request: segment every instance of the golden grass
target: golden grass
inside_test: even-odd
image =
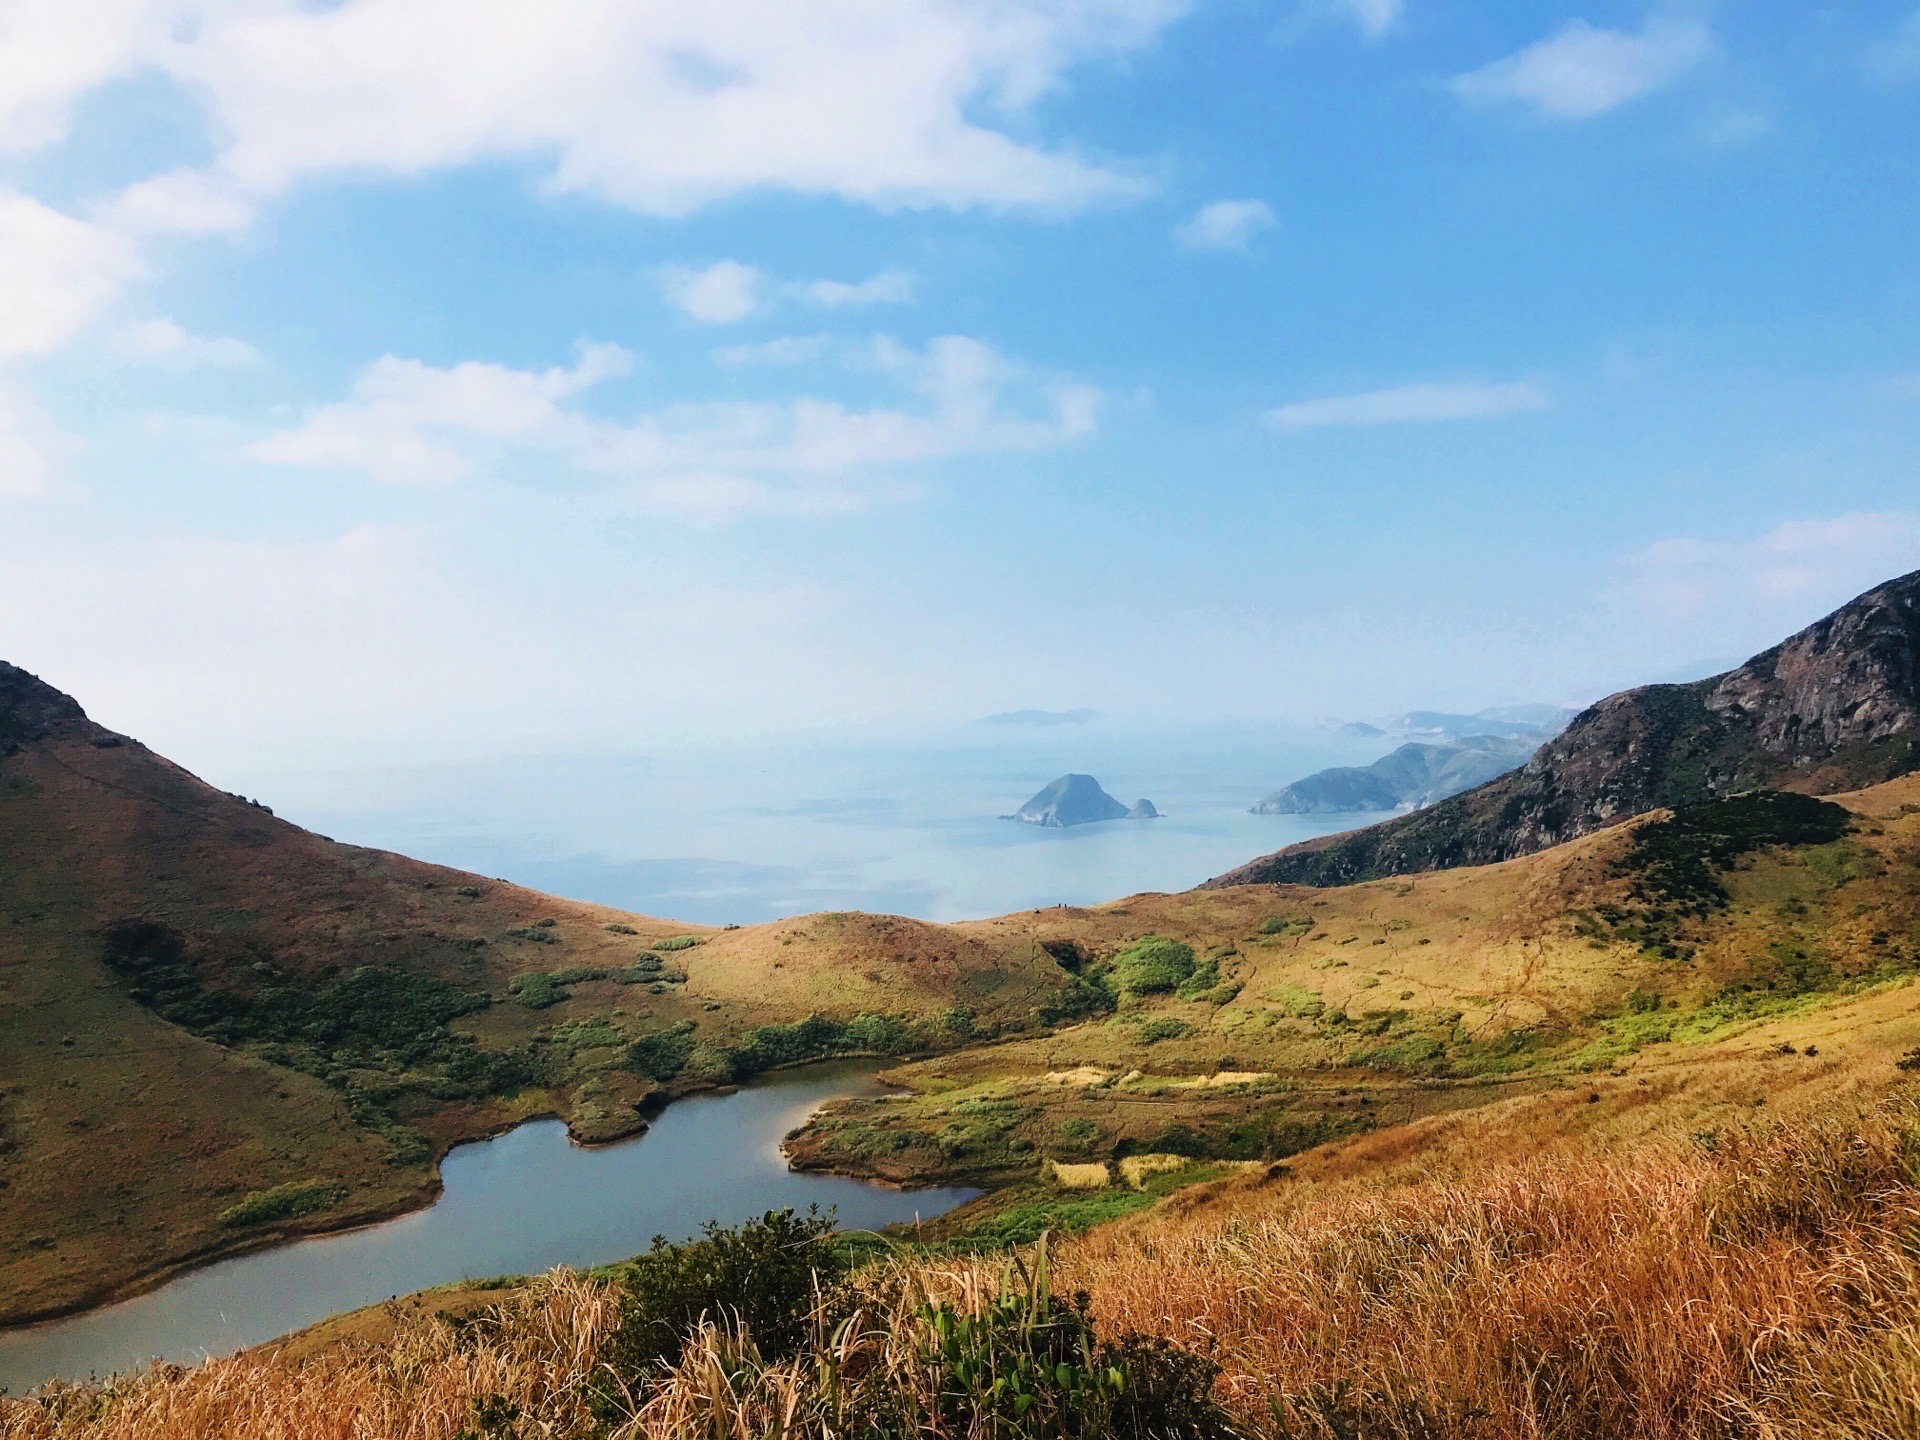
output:
[[[1907,1092],[1701,1143],[1649,1140],[1615,1156],[1573,1148],[1410,1184],[1235,1182],[1204,1199],[1095,1232],[1055,1253],[1056,1289],[1087,1289],[1103,1336],[1135,1329],[1209,1351],[1224,1368],[1216,1391],[1248,1434],[1423,1440],[1688,1440],[1753,1436],[1765,1440],[1910,1440],[1920,1429],[1920,1111]],[[470,1420],[476,1400],[499,1395],[525,1413],[519,1433],[581,1438],[591,1433],[582,1397],[614,1314],[609,1290],[560,1272],[507,1299],[497,1319],[459,1328],[418,1316],[400,1321],[390,1341],[348,1343],[291,1361],[263,1352],[0,1406],[3,1440],[341,1440],[448,1436]],[[917,1299],[931,1294],[977,1307],[994,1286],[992,1262],[885,1266],[864,1276],[870,1310],[861,1323],[786,1366],[760,1365],[748,1340],[711,1330],[690,1347],[680,1369],[641,1395],[617,1438],[836,1434],[820,1377],[882,1364],[912,1368],[901,1350]]]
[[[1097,1190],[1107,1188],[1111,1183],[1112,1177],[1107,1165],[1100,1162],[1073,1164],[1047,1160],[1045,1164],[1049,1178],[1062,1189],[1081,1190]]]

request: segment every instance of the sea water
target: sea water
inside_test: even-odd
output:
[[[944,922],[1057,904],[1091,904],[1137,892],[1182,890],[1291,842],[1372,821],[1375,815],[1268,816],[1248,813],[1263,795],[1329,764],[1367,764],[1396,743],[1313,730],[1258,729],[1115,735],[1093,725],[1009,733],[969,733],[921,745],[829,743],[599,755],[521,756],[439,765],[258,768],[214,781],[262,799],[287,818],[341,840],[384,848],[575,898],[697,923],[745,924],[820,910],[865,910]],[[1004,819],[1053,778],[1070,771],[1091,773],[1123,804],[1150,798],[1164,818],[1046,829]]]

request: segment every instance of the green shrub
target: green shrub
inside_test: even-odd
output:
[[[220,1214],[218,1223],[229,1228],[240,1228],[269,1224],[314,1213],[336,1204],[345,1194],[344,1187],[337,1182],[318,1180],[308,1180],[283,1184],[264,1191],[253,1192]]]
[[[1064,987],[1053,999],[1035,1007],[1034,1014],[1041,1023],[1051,1025],[1082,1020],[1099,1015],[1111,1014],[1117,1007],[1117,997],[1107,976],[1096,973],[1071,974]]]
[[[702,1320],[745,1326],[763,1358],[778,1361],[799,1351],[818,1297],[832,1301],[848,1268],[845,1256],[832,1242],[832,1212],[779,1210],[730,1230],[709,1222],[700,1241],[674,1245],[657,1236],[649,1251],[621,1267],[622,1292],[618,1326],[602,1354],[602,1365],[626,1386],[674,1363]]]
[[[1208,993],[1220,984],[1220,976],[1216,965],[1210,961],[1202,964],[1176,988],[1176,997],[1182,1000],[1195,1000]]]
[[[1174,1016],[1155,1016],[1146,1020],[1138,1027],[1137,1034],[1140,1043],[1150,1045],[1165,1040],[1179,1038],[1191,1033],[1191,1027],[1184,1021]]]
[[[626,1063],[629,1069],[663,1082],[673,1079],[685,1069],[695,1047],[693,1036],[694,1027],[691,1022],[683,1022],[672,1029],[643,1036],[632,1042],[628,1048]]]
[[[555,975],[547,972],[536,972],[516,978],[510,985],[510,990],[526,1008],[537,1010],[549,1008],[570,998],[570,992],[556,980]]]
[[[652,949],[662,952],[675,952],[692,948],[701,943],[698,937],[683,935],[669,938],[653,945]]]
[[[1098,1344],[1085,1293],[1063,1301],[1048,1289],[1044,1237],[1031,1269],[1015,1260],[1004,1273],[999,1294],[975,1314],[942,1303],[924,1305],[914,1314],[914,1342],[937,1415],[869,1416],[868,1433],[1019,1437],[1023,1440],[1233,1440],[1233,1427],[1211,1394],[1219,1367],[1202,1355],[1132,1333],[1113,1344]]]
[[[629,936],[637,935],[637,931],[631,926],[618,922],[605,924],[604,928],[607,932]]]
[[[1173,991],[1194,973],[1196,966],[1194,953],[1190,947],[1180,942],[1160,937],[1148,937],[1122,950],[1113,961],[1113,975],[1118,987],[1124,992],[1141,995]]]

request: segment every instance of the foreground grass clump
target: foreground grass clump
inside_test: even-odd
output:
[[[1519,1163],[1438,1166],[1439,1180],[1247,1183],[1183,1213],[1107,1228],[1011,1264],[957,1256],[893,1260],[841,1277],[817,1222],[771,1217],[756,1230],[654,1253],[650,1280],[637,1286],[555,1272],[467,1320],[401,1320],[391,1338],[341,1344],[300,1362],[256,1354],[0,1404],[4,1440],[317,1440],[356,1436],[443,1440],[452,1434],[653,1440],[697,1436],[1064,1440],[1088,1436],[1348,1440],[1894,1440],[1920,1434],[1920,1108],[1899,1096],[1875,1107],[1608,1157],[1570,1151]],[[766,1292],[733,1289],[749,1252],[776,1268]]]

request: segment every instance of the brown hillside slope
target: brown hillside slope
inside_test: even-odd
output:
[[[436,1160],[448,1146],[540,1112],[560,1113],[583,1139],[631,1134],[666,1094],[727,1080],[727,1055],[752,1028],[821,1014],[930,1016],[963,1002],[985,1020],[1025,1015],[1061,972],[1027,945],[1004,957],[915,922],[832,915],[726,933],[619,913],[316,836],[204,783],[145,747],[90,722],[77,703],[12,666],[0,666],[0,1322],[60,1311],[153,1280],[177,1266],[302,1230],[338,1227],[426,1202],[437,1189]],[[240,1226],[220,1218],[245,1197],[301,1184],[305,1212]],[[527,977],[588,972],[527,1004]],[[648,950],[678,936],[699,941],[693,948]]]
[[[1646,811],[1765,785],[1820,795],[1867,785],[1920,769],[1920,571],[1872,589],[1832,614],[1729,673],[1693,684],[1646,686],[1609,697],[1586,710],[1521,769],[1416,813],[1370,827],[1294,845],[1207,882],[1210,887],[1283,882],[1334,885],[1382,876],[1488,863],[1540,850]]]

